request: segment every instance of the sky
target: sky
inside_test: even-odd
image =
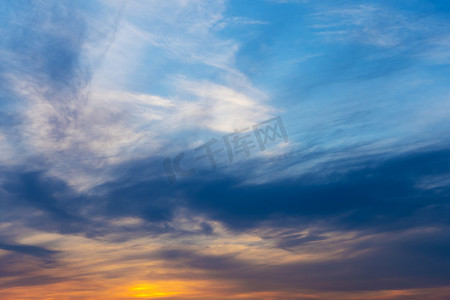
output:
[[[450,2],[443,0],[377,1],[247,0],[146,0],[15,1],[1,0],[0,13],[0,299],[219,299],[450,299]]]

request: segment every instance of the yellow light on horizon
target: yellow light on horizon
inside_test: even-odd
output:
[[[152,284],[146,283],[141,283],[133,286],[128,290],[132,293],[131,297],[140,298],[163,297],[167,297],[182,294],[193,293],[186,287],[186,283],[181,281],[160,281]]]

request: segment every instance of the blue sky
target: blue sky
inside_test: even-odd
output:
[[[0,297],[7,299],[156,299],[348,299],[352,297],[364,299],[446,299],[450,296],[449,260],[450,126],[450,4],[445,1],[310,1],[306,0],[210,1],[195,0],[115,1],[36,1],[0,1]],[[254,127],[279,116],[289,142],[279,136],[261,152],[254,135]],[[234,151],[231,162],[223,137],[247,135],[254,139],[250,153]],[[185,153],[179,168],[196,171],[169,181],[163,161],[173,164],[178,154]],[[195,150],[215,139],[215,169]]]

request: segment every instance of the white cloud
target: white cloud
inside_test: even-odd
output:
[[[356,5],[358,6],[320,9],[313,15],[314,25],[310,26],[317,29],[317,33],[331,41],[356,41],[365,44],[381,47],[390,47],[397,46],[404,42],[408,35],[412,33],[422,31],[428,27],[418,23],[416,18],[402,14],[387,7],[372,5]]]
[[[3,152],[15,152],[18,159],[24,161],[31,157],[42,157],[39,168],[44,164],[50,172],[74,185],[89,185],[95,183],[98,173],[92,171],[129,160],[154,155],[164,146],[166,135],[189,130],[208,130],[222,133],[244,128],[270,117],[276,111],[269,106],[267,96],[255,87],[236,67],[234,63],[239,44],[235,41],[221,38],[218,33],[224,25],[234,22],[254,22],[247,20],[225,19],[222,14],[225,8],[224,2],[192,1],[129,1],[123,2],[107,1],[100,15],[78,14],[86,26],[86,39],[80,42],[80,67],[92,72],[91,81],[85,86],[77,84],[66,89],[55,89],[50,79],[36,74],[26,74],[25,70],[18,68],[8,76],[11,87],[23,104],[20,114],[21,122],[19,143],[11,146],[14,150],[2,149]],[[142,69],[151,77],[153,86],[170,89],[170,95],[161,96],[158,91],[135,91],[136,84],[143,87],[150,79],[141,77]],[[206,66],[218,74],[218,78],[200,77],[189,71],[196,65]],[[58,27],[50,22],[38,30],[71,36],[70,29],[58,32]],[[11,66],[20,60],[19,56],[9,52]],[[172,70],[163,67],[153,70],[155,63],[159,66],[172,65]],[[22,146],[25,152],[17,151]],[[161,53],[154,59],[154,53]]]

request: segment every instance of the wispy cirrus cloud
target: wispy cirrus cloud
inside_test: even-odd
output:
[[[186,3],[160,1],[150,4],[134,2],[120,2],[110,3],[100,11],[100,19],[95,19],[88,12],[78,8],[67,14],[66,19],[76,15],[63,30],[58,30],[62,25],[50,19],[52,13],[48,11],[40,16],[41,6],[27,6],[22,17],[38,15],[45,26],[34,29],[27,27],[25,32],[29,45],[21,45],[11,36],[11,41],[5,49],[12,72],[4,72],[12,96],[20,99],[27,109],[19,111],[20,123],[3,130],[20,132],[21,138],[11,145],[18,154],[19,147],[23,149],[21,156],[41,156],[41,162],[51,162],[46,168],[54,169],[53,174],[82,185],[80,176],[74,177],[74,173],[127,160],[135,150],[138,155],[150,155],[163,147],[165,134],[188,129],[194,130],[199,129],[226,132],[265,118],[273,111],[267,103],[267,96],[252,86],[249,80],[235,68],[233,61],[238,45],[233,41],[216,37],[216,23],[222,21],[223,3],[208,6],[203,1]],[[203,79],[189,69],[198,65],[219,74],[216,82]],[[167,90],[174,90],[169,94],[160,90],[142,89],[149,81],[152,86],[163,86]],[[63,5],[48,5],[49,10],[65,10]],[[44,50],[49,45],[60,45],[49,53]],[[11,20],[25,28],[26,24],[17,21],[17,17],[11,15]],[[145,69],[138,67],[142,60],[149,61]],[[23,57],[36,62],[24,64]],[[172,17],[164,20],[160,17],[169,13]],[[74,162],[78,162],[76,169],[70,170]],[[19,45],[19,51],[14,51],[14,43]],[[35,67],[32,72],[27,74],[30,65]],[[187,32],[180,33],[179,28],[186,28]],[[203,47],[206,42],[215,47]],[[126,91],[130,87],[139,91]],[[142,79],[142,73],[150,77]]]

